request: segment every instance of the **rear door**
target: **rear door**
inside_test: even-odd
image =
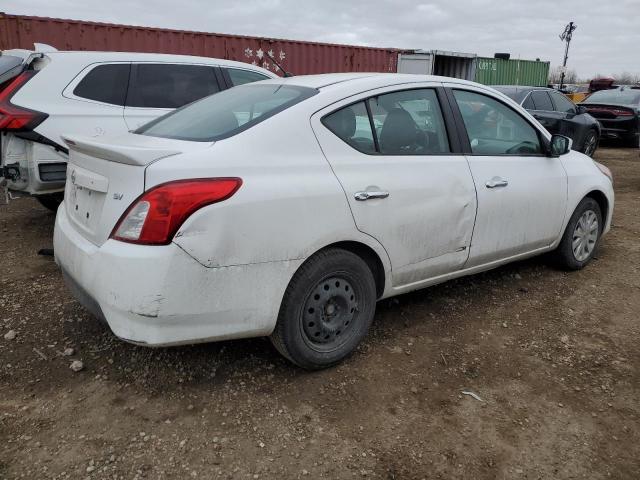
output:
[[[560,159],[545,156],[542,134],[518,111],[482,90],[471,87],[462,88],[452,85],[451,100],[468,137],[462,139],[477,190],[478,208],[467,267],[478,266],[547,247],[559,237],[563,223],[567,199],[567,178]]]
[[[419,87],[400,89],[396,86],[356,96],[325,109],[312,117],[312,125],[323,150],[344,190],[358,229],[375,238],[384,246],[391,260],[394,287],[406,285],[461,269],[467,259],[476,210],[476,195],[466,158],[460,153],[452,117],[442,90],[432,83]]]
[[[201,98],[218,92],[223,88],[219,82],[216,73],[217,67],[210,65],[182,64],[172,63],[134,63],[132,67],[131,78],[124,111],[124,117],[129,130],[133,130],[154,119],[171,111]]]

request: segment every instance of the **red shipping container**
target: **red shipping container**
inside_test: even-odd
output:
[[[44,43],[61,50],[127,51],[191,55],[220,58],[255,64],[280,73],[266,54],[271,55],[286,70],[296,75],[338,72],[396,72],[399,49],[366,47],[244,36],[143,27],[41,17],[14,15],[0,13],[0,50],[15,48],[32,49],[35,42]]]

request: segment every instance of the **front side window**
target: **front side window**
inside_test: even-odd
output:
[[[454,95],[464,122],[473,154],[482,155],[521,155],[540,154],[542,150],[537,130],[515,111],[504,104],[488,96],[464,90],[454,90]]]
[[[132,107],[157,108],[177,108],[220,91],[215,75],[213,67],[198,65],[176,64],[147,64],[143,63],[135,65],[136,71],[127,99],[127,106]]]
[[[235,87],[205,98],[174,111],[147,124],[134,132],[138,134],[183,140],[211,142],[227,138],[248,129],[274,115],[316,94],[317,90],[311,88],[277,84],[250,84],[239,87]]]
[[[324,117],[322,121],[327,128],[352,147],[364,153],[379,153],[385,155],[424,155],[449,153],[450,149],[445,127],[436,94],[433,89],[417,89],[394,92],[370,98],[345,107]],[[371,115],[367,110],[367,103]]]
[[[563,94],[555,92],[550,92],[557,111],[568,113],[576,113],[576,109],[574,104],[563,95]]]
[[[129,80],[130,64],[126,63],[122,64],[108,64],[96,66],[80,81],[73,91],[75,96],[100,102],[121,106],[125,105],[125,100]]]
[[[530,96],[535,106],[535,110],[544,111],[554,111],[554,107],[547,92],[542,90],[533,90]]]
[[[258,81],[269,79],[269,77],[265,75],[255,72],[247,70],[231,68],[227,68],[227,70],[229,77],[233,86],[237,86]]]

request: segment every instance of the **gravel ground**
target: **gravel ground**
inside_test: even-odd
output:
[[[379,303],[372,333],[354,356],[336,368],[314,373],[299,370],[280,358],[265,338],[168,349],[146,349],[121,342],[77,304],[67,292],[52,257],[37,256],[38,249],[50,247],[54,216],[30,198],[0,206],[0,394],[0,478],[217,478],[250,479],[265,478],[502,479],[640,479],[640,325],[640,217],[640,168],[637,150],[601,149],[596,156],[615,172],[617,201],[613,229],[604,241],[596,260],[581,272],[568,273],[556,270],[544,256]]]

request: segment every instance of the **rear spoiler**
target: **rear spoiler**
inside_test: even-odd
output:
[[[123,145],[101,142],[92,137],[88,137],[71,135],[69,136],[63,135],[62,138],[68,146],[70,151],[75,151],[106,160],[119,163],[137,166],[144,166],[156,160],[182,153],[180,150],[151,147]]]

